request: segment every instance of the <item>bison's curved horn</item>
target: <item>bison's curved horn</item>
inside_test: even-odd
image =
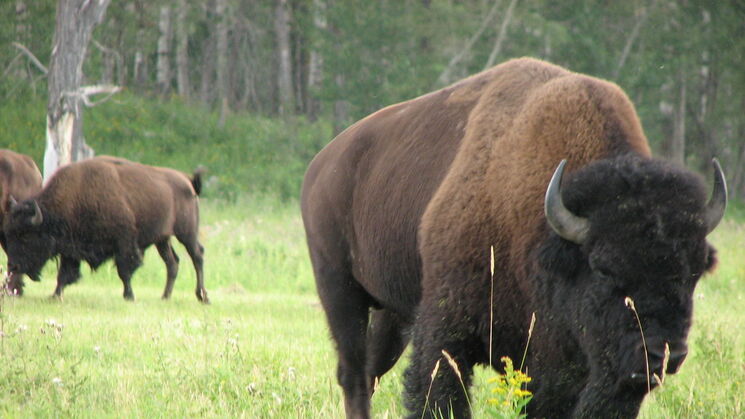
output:
[[[714,230],[721,220],[723,218],[727,204],[728,198],[726,182],[725,177],[720,164],[715,157],[712,161],[714,168],[714,185],[712,195],[706,207],[705,220],[707,228],[707,234]]]
[[[553,230],[560,236],[565,239],[581,245],[586,239],[589,228],[589,222],[586,218],[580,217],[574,214],[565,207],[562,200],[560,186],[566,160],[565,158],[558,166],[553,175],[546,192],[544,208],[546,219]]]
[[[33,226],[38,226],[42,223],[43,219],[43,217],[39,206],[37,202],[36,201],[32,201],[34,206],[34,214],[30,220],[30,224]]]

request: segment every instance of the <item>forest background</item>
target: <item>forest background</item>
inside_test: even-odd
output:
[[[576,71],[611,80],[623,87],[635,104],[655,152],[708,174],[711,157],[718,156],[727,174],[732,196],[743,196],[745,187],[745,2],[734,0],[712,2],[702,0],[556,1],[538,0],[126,0],[112,1],[89,44],[83,70],[85,83],[121,86],[125,92],[114,95],[113,103],[90,110],[84,137],[100,153],[118,154],[146,163],[172,165],[187,171],[202,163],[212,171],[215,193],[231,195],[260,190],[295,198],[306,163],[334,134],[356,120],[384,106],[421,95],[513,57],[530,56],[544,59]],[[57,0],[3,0],[0,4],[0,94],[4,125],[0,130],[3,146],[23,144],[22,149],[40,162],[44,144],[44,106],[47,69],[53,41]],[[192,126],[177,121],[201,121]]]

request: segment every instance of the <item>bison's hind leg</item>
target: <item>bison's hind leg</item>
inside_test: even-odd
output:
[[[196,273],[197,283],[195,293],[198,300],[205,304],[209,304],[209,301],[206,290],[204,286],[203,267],[203,261],[204,247],[199,242],[197,238],[196,231],[192,234],[181,235],[177,234],[177,238],[185,247],[192,261]]]
[[[339,270],[327,265],[314,264],[319,296],[324,309],[332,336],[335,342],[338,355],[337,379],[344,392],[346,418],[363,419],[369,418],[370,400],[370,383],[366,371],[366,337],[371,299],[367,293],[346,270]]]
[[[395,313],[387,309],[374,310],[371,314],[370,325],[367,332],[367,375],[371,385],[371,394],[374,390],[375,381],[381,377],[394,366],[400,357],[409,341],[409,337],[405,332],[408,323]]]
[[[176,277],[177,277],[179,265],[179,259],[170,243],[170,239],[168,238],[156,244],[157,249],[166,266],[167,272],[167,279],[165,288],[162,297],[164,299],[169,299],[171,295]]]

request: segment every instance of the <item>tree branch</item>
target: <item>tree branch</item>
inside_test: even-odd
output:
[[[13,42],[12,45],[18,49],[25,55],[29,58],[29,59],[42,73],[47,74],[48,70],[26,47],[21,44],[17,42]]]
[[[644,11],[642,16],[638,19],[627,40],[618,63],[616,68],[613,73],[612,80],[616,80],[627,59],[631,49],[639,34],[641,28],[654,8],[658,0],[653,0],[649,8]]]
[[[482,22],[481,25],[475,34],[471,37],[455,56],[454,55],[443,72],[438,76],[437,83],[441,85],[449,84],[451,75],[457,65],[470,50],[492,20],[496,14],[499,5],[501,0],[495,0],[494,4]]]
[[[511,0],[511,1],[508,7],[501,25],[499,33],[494,46],[489,56],[486,64],[484,69],[491,67],[496,59],[497,56],[501,50],[501,47],[506,36],[507,28],[512,18],[513,12],[518,0]]]
[[[65,92],[64,96],[78,98],[88,107],[94,107],[108,100],[114,94],[122,90],[122,87],[113,85],[92,85],[90,86],[83,86],[72,92]],[[91,101],[89,97],[94,95],[107,93],[107,96],[100,100],[96,101]]]

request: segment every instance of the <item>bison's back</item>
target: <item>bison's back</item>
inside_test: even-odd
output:
[[[101,156],[61,168],[50,181],[46,189],[44,198],[59,212],[62,219],[77,223],[70,228],[84,236],[110,231],[113,239],[120,236],[123,230],[133,232],[141,246],[151,244],[174,234],[173,227],[180,218],[188,217],[196,225],[196,195],[188,178],[180,172],[141,164],[110,156]]]
[[[0,149],[0,220],[2,220],[2,211],[11,194],[17,200],[22,200],[30,197],[35,194],[41,189],[42,177],[38,167],[30,157],[7,149]]]
[[[5,250],[6,242],[4,230],[5,209],[9,206],[9,201],[12,196],[15,200],[20,201],[28,198],[36,194],[41,190],[42,184],[42,177],[38,168],[33,159],[28,156],[5,149],[0,149],[0,246]]]

